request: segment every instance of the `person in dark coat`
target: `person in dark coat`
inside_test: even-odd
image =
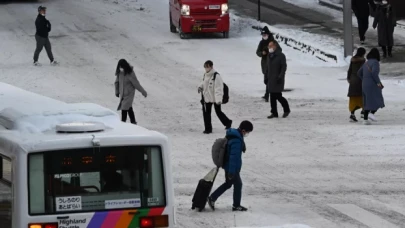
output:
[[[376,6],[373,0],[352,0],[352,9],[357,19],[360,41],[363,45],[365,41],[365,35],[368,29],[369,25],[370,8],[375,11],[376,7]]]
[[[378,32],[378,44],[382,49],[383,53],[383,57],[386,58],[387,56],[392,57],[392,50],[394,43],[394,30],[397,24],[396,21],[395,10],[393,10],[391,5],[386,1],[381,1],[377,7],[376,14],[374,19],[373,28],[377,28]]]
[[[33,60],[34,58],[34,65],[39,66],[40,64],[38,63],[39,55],[43,48],[44,48],[44,46],[48,56],[52,65],[58,64],[58,62],[54,60],[54,56],[53,55],[50,41],[48,36],[50,31],[51,31],[51,23],[45,17],[47,8],[42,6],[38,6],[38,15],[35,22],[36,30],[35,38],[36,40],[36,51],[35,49]]]
[[[137,124],[135,117],[135,113],[134,113],[132,105],[134,100],[135,94],[135,90],[139,90],[146,99],[147,93],[138,80],[133,68],[125,59],[120,59],[117,65],[115,76],[116,74],[116,79],[114,84],[115,86],[115,93],[116,97],[120,98],[120,102],[117,109],[122,111],[122,122],[126,122],[127,118],[128,114],[132,124]]]
[[[270,41],[274,41],[274,37],[266,25],[261,31],[262,39],[259,43],[259,44],[256,51],[256,55],[261,58],[261,66],[262,72],[264,76],[264,83],[266,86],[266,90],[265,94],[262,98],[267,102],[269,101],[269,93],[267,87],[267,80],[265,75],[267,66],[268,46],[268,45]]]
[[[371,120],[376,121],[374,114],[379,109],[385,107],[382,91],[384,87],[379,77],[380,69],[380,54],[378,49],[374,48],[367,54],[367,62],[358,70],[358,75],[362,81],[363,100],[364,110],[364,124],[369,125],[370,123],[368,119],[370,118]]]
[[[242,167],[242,152],[246,152],[246,146],[244,140],[244,138],[248,136],[253,130],[253,125],[250,121],[244,120],[246,121],[242,121],[238,129],[231,129],[233,128],[227,130],[226,137],[229,138],[227,145],[227,155],[224,162],[225,179],[225,183],[224,183],[208,197],[208,203],[211,209],[215,211],[215,201],[233,185],[234,186],[233,199],[233,204],[232,211],[247,211],[247,208],[241,205],[242,191],[242,181],[240,176],[240,172]]]
[[[280,102],[284,110],[283,118],[286,118],[290,113],[290,108],[287,100],[283,97],[282,93],[284,89],[285,83],[285,76],[287,68],[286,56],[282,53],[282,49],[279,45],[277,41],[271,41],[269,44],[269,53],[267,61],[266,77],[267,81],[267,87],[270,94],[271,114],[268,118],[270,119],[274,118],[278,118],[277,101]]]
[[[351,61],[347,76],[347,80],[349,84],[348,96],[349,98],[349,111],[351,112],[350,119],[350,120],[354,122],[358,122],[358,121],[355,115],[355,111],[363,107],[362,83],[361,79],[357,76],[357,72],[362,66],[365,62],[365,58],[364,57],[367,51],[363,48],[359,48],[357,51],[356,55],[351,59]]]

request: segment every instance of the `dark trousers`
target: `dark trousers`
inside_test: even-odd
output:
[[[37,35],[35,35],[36,43],[36,49],[34,53],[34,62],[37,62],[39,57],[39,55],[43,48],[45,47],[45,49],[47,53],[49,60],[50,58],[51,63],[54,59],[52,52],[51,44],[49,40],[49,38],[44,38]]]
[[[383,52],[383,56],[386,57],[387,55],[387,49],[388,51],[388,55],[391,56],[392,54],[392,48],[394,47],[390,46],[386,47],[388,46],[381,46]]]
[[[368,120],[369,113],[375,114],[377,111],[378,110],[369,111],[371,110],[364,110],[364,120]]]
[[[282,95],[281,91],[280,93],[270,93],[270,98],[271,110],[271,114],[278,116],[277,104],[277,100],[282,106],[285,114],[286,113],[290,113],[290,110],[288,102]]]
[[[266,91],[264,97],[266,99],[270,98],[269,97],[269,93],[270,95],[269,90],[267,84],[268,80],[267,82],[266,77],[264,74],[264,79],[265,77],[264,82],[264,83],[266,87]]]
[[[361,18],[357,18],[359,34],[361,42],[362,41],[366,40],[365,39],[365,35],[368,29],[369,25],[369,18],[367,17],[359,17]]]
[[[212,110],[212,106],[214,105],[214,108],[217,115],[222,124],[227,127],[228,126],[231,124],[231,120],[223,113],[221,109],[221,105],[210,103],[203,103],[203,115],[204,119],[205,131],[211,132],[212,130],[211,114]]]
[[[122,110],[122,122],[126,122],[127,118],[127,116],[128,114],[131,122],[131,123],[135,124],[137,123],[136,121],[134,112],[132,107],[131,107],[127,110]]]
[[[230,180],[227,178],[227,173],[225,173],[225,175],[226,181],[211,194],[211,198],[214,202],[215,201],[224,193],[233,186],[234,186],[233,197],[233,206],[237,207],[240,206],[241,202],[242,192],[242,181],[239,173],[234,176],[232,180]]]

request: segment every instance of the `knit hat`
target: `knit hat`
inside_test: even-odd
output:
[[[261,35],[267,34],[268,35],[272,34],[271,33],[268,27],[266,25],[265,27],[261,29]]]

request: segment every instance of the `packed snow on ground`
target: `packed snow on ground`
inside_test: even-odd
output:
[[[286,225],[278,226],[274,226],[258,227],[233,227],[236,228],[311,228],[311,227],[304,225],[297,224],[293,224],[291,225]]]
[[[286,88],[293,90],[284,94],[290,102],[292,112],[288,119],[267,120],[271,106],[260,99],[265,92],[259,59],[255,53],[261,37],[248,20],[234,18],[229,39],[222,39],[221,34],[200,36],[187,40],[181,40],[178,34],[170,34],[168,19],[168,0],[107,0],[103,1],[81,0],[70,1],[55,0],[47,2],[48,16],[52,24],[51,40],[55,57],[62,63],[59,67],[50,66],[44,50],[40,57],[43,67],[32,67],[32,56],[35,48],[34,33],[34,20],[38,4],[29,2],[3,5],[0,9],[0,81],[68,103],[96,103],[116,111],[119,100],[114,93],[114,74],[119,58],[126,58],[133,65],[139,80],[148,93],[146,100],[137,92],[134,104],[137,120],[140,125],[163,133],[169,136],[171,142],[177,227],[243,227],[278,226],[282,224],[304,224],[309,226],[334,228],[359,226],[354,214],[345,215],[331,208],[329,204],[354,204],[396,224],[400,223],[401,217],[387,208],[405,201],[403,193],[404,186],[402,168],[405,157],[404,128],[405,123],[403,97],[404,88],[395,81],[383,78],[386,108],[376,113],[379,121],[369,126],[349,122],[346,75],[347,67],[328,65],[315,58],[302,56],[301,52],[282,46],[289,62],[286,77]],[[223,110],[234,122],[234,128],[244,119],[253,121],[254,130],[246,140],[247,152],[243,156],[241,175],[244,184],[242,204],[250,210],[245,213],[232,213],[232,192],[228,192],[216,202],[216,211],[207,210],[200,213],[191,210],[191,199],[198,181],[212,168],[211,147],[215,139],[224,136],[225,130],[213,113],[214,134],[204,136],[200,96],[196,91],[204,72],[203,63],[209,59],[213,60],[214,65],[230,88],[230,103],[223,106]],[[213,188],[217,188],[225,178],[221,171]],[[0,192],[8,192],[6,188],[0,187]]]

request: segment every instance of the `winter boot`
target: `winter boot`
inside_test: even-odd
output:
[[[387,56],[387,47],[386,46],[382,46],[383,56],[383,58],[386,58]]]
[[[269,119],[278,118],[278,115],[271,114],[271,115],[267,117]]]
[[[232,211],[246,211],[249,210],[245,207],[241,206],[235,206],[237,207],[233,206]]]
[[[208,197],[208,201],[207,199],[209,207],[214,211],[215,211],[215,201],[213,201],[211,197]]]
[[[353,114],[351,114],[350,117],[350,121],[353,122],[358,122],[358,121],[355,115]]]
[[[377,119],[374,114],[370,113],[369,114],[368,118],[375,122],[377,122]]]
[[[393,57],[392,52],[392,48],[394,47],[390,46],[388,48],[388,56],[392,58]]]

